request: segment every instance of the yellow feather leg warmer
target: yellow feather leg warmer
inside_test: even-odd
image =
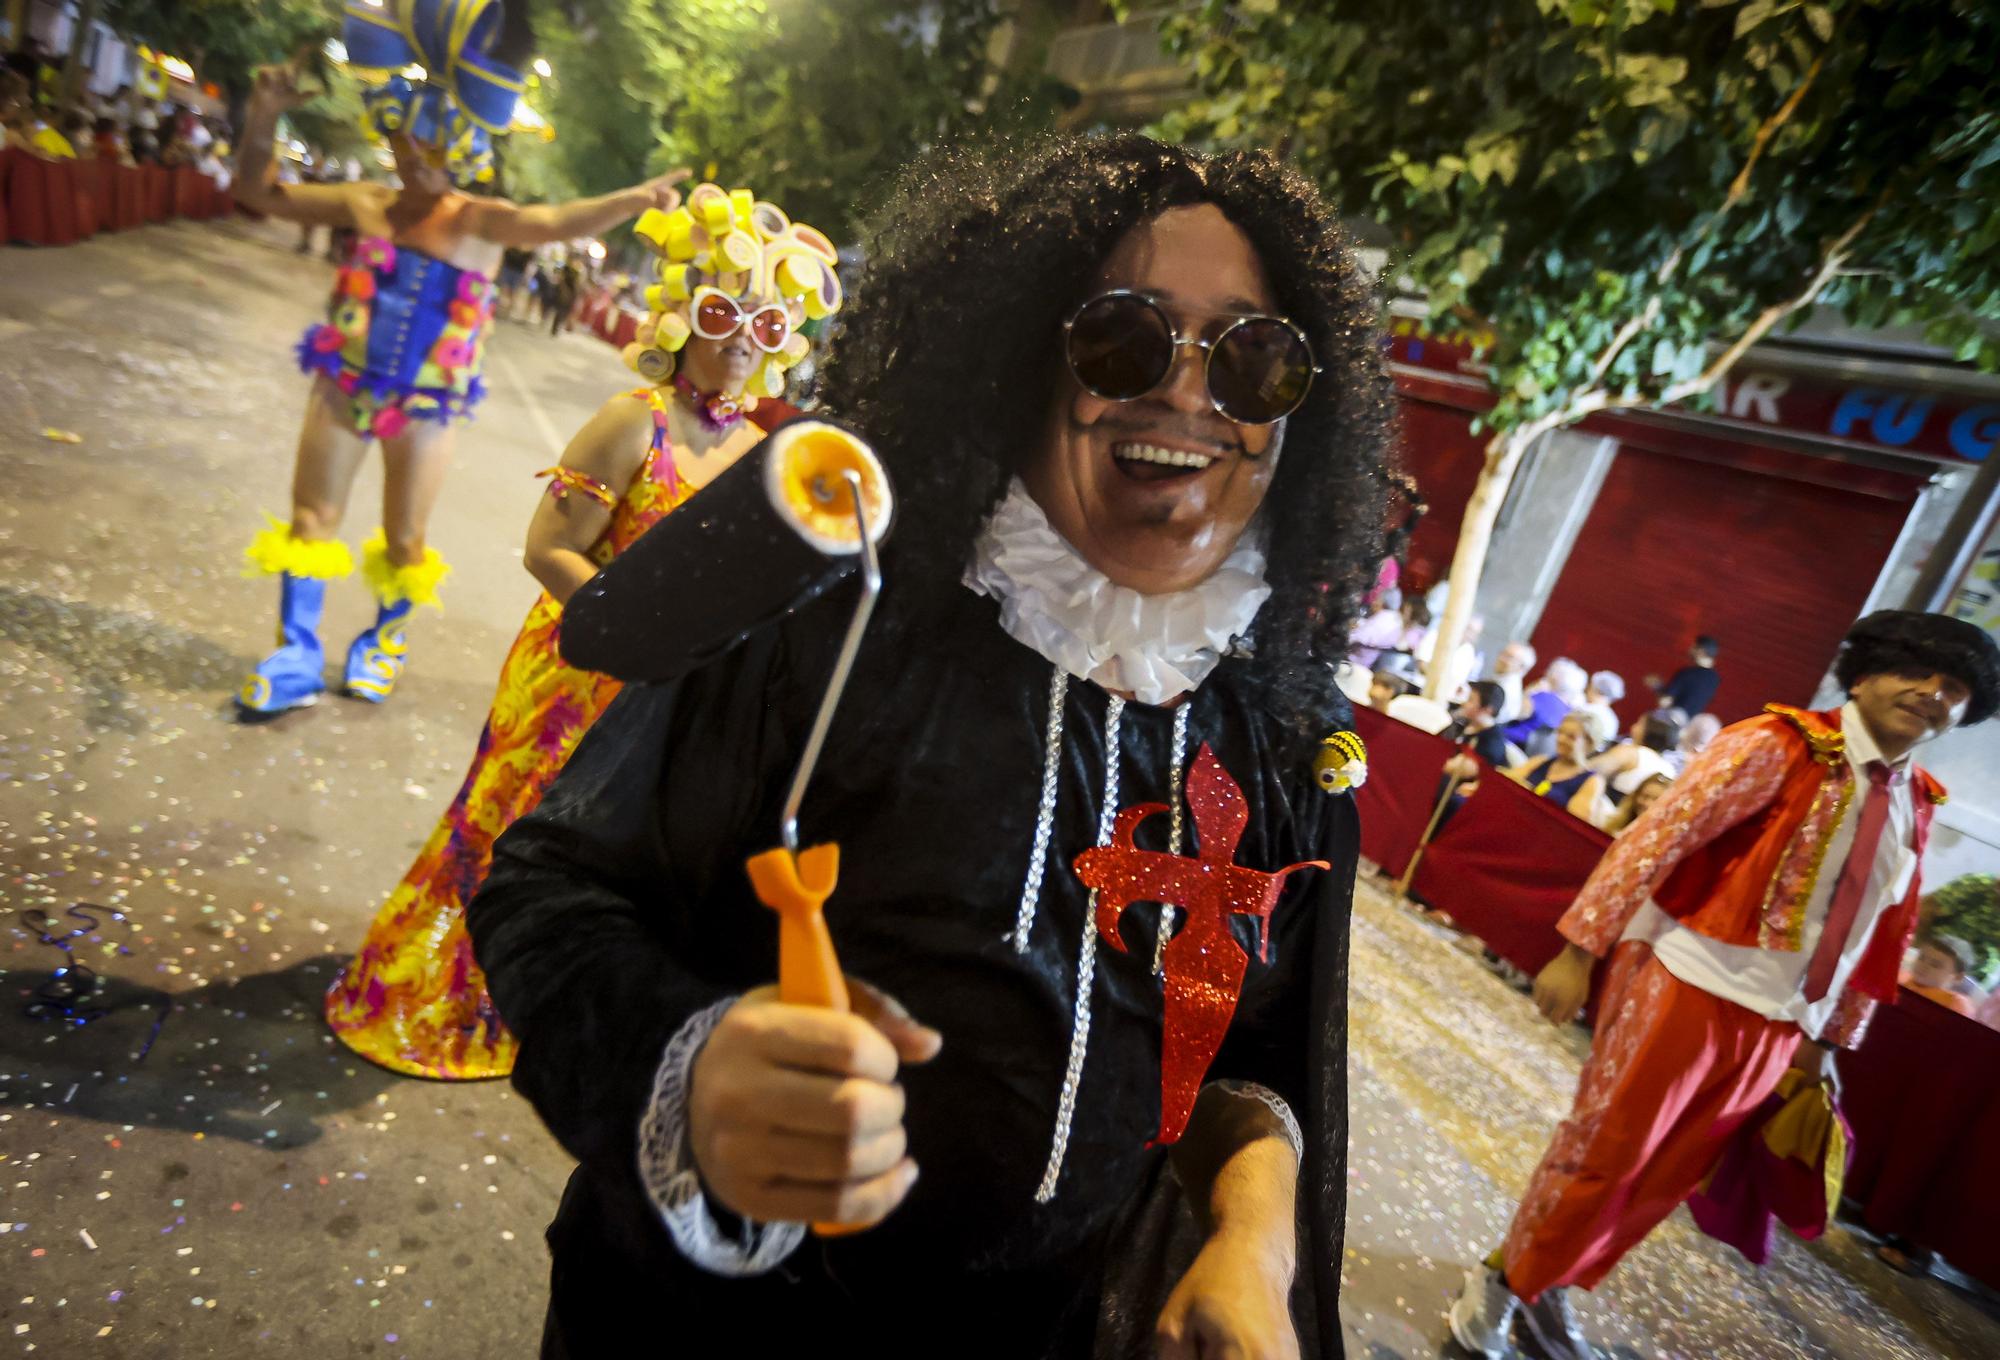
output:
[[[275,574],[287,574],[302,578],[322,580],[339,579],[352,573],[354,565],[348,547],[339,540],[316,541],[297,538],[286,522],[266,513],[267,528],[257,533],[245,551],[246,577]]]
[[[403,566],[395,566],[388,560],[385,535],[378,529],[362,546],[362,568],[364,579],[377,600],[384,605],[391,605],[407,600],[414,604],[441,609],[438,593],[439,584],[451,569],[434,548],[426,547],[422,561]]]

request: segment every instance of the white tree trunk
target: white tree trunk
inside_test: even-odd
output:
[[[1539,425],[1495,433],[1486,448],[1484,466],[1465,509],[1450,572],[1447,604],[1438,629],[1426,675],[1425,697],[1448,703],[1456,697],[1444,691],[1451,671],[1451,660],[1471,618],[1495,522],[1527,448],[1545,431]]]

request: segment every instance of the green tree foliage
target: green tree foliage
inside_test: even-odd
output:
[[[246,96],[257,66],[287,59],[304,49],[314,48],[339,32],[340,6],[337,0],[104,0],[102,18],[115,29],[192,63],[201,79],[218,84],[234,102]]]
[[[1975,975],[1990,979],[2000,967],[2000,878],[1992,874],[1968,874],[1952,880],[1927,896],[1924,903],[1925,926],[1934,933],[1958,936],[1972,946],[1976,954]]]
[[[749,185],[796,216],[843,238],[880,182],[925,147],[968,131],[1044,124],[1053,118],[1053,91],[1036,79],[1013,76],[990,60],[991,41],[1006,15],[996,0],[547,0],[535,19],[541,48],[556,73],[540,106],[559,130],[554,152],[579,190],[595,193],[631,182],[644,173],[686,164],[700,174],[712,163],[724,183]]]
[[[1491,327],[1485,357],[1495,395],[1484,504],[1469,507],[1446,630],[1457,637],[1505,484],[1531,438],[1599,411],[1699,399],[1755,341],[1816,305],[1836,309],[1860,325],[1917,324],[1964,360],[2000,369],[2000,212],[2000,7],[1978,0],[1512,0],[1466,7],[1358,0],[1283,5],[1277,0],[1207,0],[1166,22],[1166,41],[1193,64],[1200,93],[1165,125],[1169,136],[1280,147],[1350,211],[1379,219],[1400,245],[1392,267],[1428,294],[1436,324]]]

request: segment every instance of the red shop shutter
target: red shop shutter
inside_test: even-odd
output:
[[[1484,438],[1470,433],[1471,415],[1463,410],[1405,397],[1400,403],[1401,457],[1404,468],[1417,482],[1430,510],[1413,533],[1407,556],[1407,587],[1423,592],[1448,575],[1465,508],[1484,463]]]
[[[1625,677],[1629,696],[1616,709],[1628,724],[1651,705],[1642,677],[1677,670],[1697,633],[1713,633],[1721,642],[1719,691],[1709,710],[1728,723],[1752,715],[1768,702],[1809,702],[1846,629],[1861,610],[1910,512],[1921,481],[1802,455],[1781,461],[1766,451],[1706,440],[1700,460],[1622,444],[1532,638],[1543,664],[1558,654]]]

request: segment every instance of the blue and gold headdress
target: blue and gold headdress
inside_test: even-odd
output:
[[[417,141],[445,148],[447,169],[456,184],[485,183],[493,178],[492,138],[506,132],[525,84],[520,73],[486,54],[504,16],[500,0],[383,0],[379,5],[363,0],[348,0],[344,33],[349,64],[359,70],[392,73],[362,96],[369,129],[383,138],[402,133]],[[402,73],[411,65],[423,69],[420,81]]]

